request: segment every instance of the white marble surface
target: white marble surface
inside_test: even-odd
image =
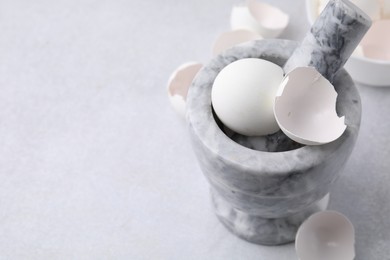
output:
[[[207,61],[211,54],[211,43],[218,33],[229,29],[230,6],[238,0],[192,1],[167,0],[163,1],[121,0],[63,0],[53,1],[1,0],[0,6],[0,259],[265,259],[290,260],[296,258],[292,245],[277,247],[265,247],[247,243],[231,235],[214,216],[210,203],[208,185],[196,163],[184,126],[171,110],[166,94],[165,83],[172,70],[183,62],[190,60]],[[356,227],[357,241],[357,260],[390,260],[390,172],[390,120],[390,88],[375,88],[360,86],[363,105],[363,122],[356,148],[333,192],[330,207],[347,215]],[[282,37],[301,40],[307,28],[303,1],[269,1],[280,6],[291,14],[291,24]]]

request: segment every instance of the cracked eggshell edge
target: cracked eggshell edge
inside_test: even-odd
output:
[[[297,142],[306,145],[320,145],[332,142],[339,138],[343,134],[347,127],[345,124],[345,116],[340,117],[337,115],[336,110],[337,93],[334,89],[333,85],[327,80],[318,72],[314,68],[310,67],[301,67],[295,69],[286,75],[283,80],[279,88],[275,97],[274,110],[275,118],[278,124],[281,129],[288,137]],[[308,137],[301,133],[295,132],[285,126],[285,122],[283,122],[282,115],[286,110],[290,110],[286,101],[280,99],[284,95],[290,95],[287,93],[285,93],[286,87],[299,89],[299,87],[305,83],[301,82],[298,82],[302,84],[295,84],[298,86],[289,86],[290,77],[294,76],[294,74],[299,70],[307,70],[307,74],[311,73],[313,82],[312,85],[316,84],[320,84],[320,87],[325,88],[331,88],[332,91],[327,91],[332,93],[327,96],[328,100],[327,103],[333,106],[326,109],[334,110],[334,115],[338,118],[332,121],[334,126],[338,128],[335,135],[331,137],[326,138],[320,133],[317,134],[316,138],[312,138]],[[305,102],[298,102],[299,105],[305,104]],[[315,111],[312,116],[312,118],[316,116]],[[304,110],[310,109],[310,107],[305,107]],[[306,77],[302,80],[308,80]],[[304,98],[304,95],[301,95],[301,98]],[[321,82],[317,81],[322,78]],[[298,93],[295,90],[294,94]],[[308,127],[312,126],[310,123]],[[294,79],[297,80],[298,77]]]
[[[181,65],[173,71],[171,75],[168,80],[167,87],[167,91],[168,97],[172,107],[179,116],[184,119],[186,110],[186,97],[190,86],[192,81],[198,72],[203,66],[201,63],[193,61],[187,62]],[[175,88],[179,88],[181,93],[175,93]],[[184,76],[184,82],[179,78]]]

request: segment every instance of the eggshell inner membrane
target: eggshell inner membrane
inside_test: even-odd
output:
[[[175,70],[172,74],[168,82],[168,91],[170,96],[178,95],[184,98],[184,100],[186,99],[189,87],[191,84],[195,76],[203,66],[202,64],[194,62],[190,62],[182,65]]]
[[[223,33],[219,35],[214,44],[213,49],[213,54],[214,56],[219,54],[224,51],[238,44],[254,40],[262,39],[262,37],[258,34],[252,31],[243,29],[237,29],[239,30],[235,30]]]
[[[300,260],[311,260],[315,259],[320,260],[330,259],[335,260],[351,260],[355,257],[354,242],[355,232],[352,224],[343,214],[333,211],[323,211],[310,216],[300,227],[297,233],[295,246],[297,254]]]
[[[248,0],[247,5],[249,10],[251,14],[260,24],[266,28],[275,29],[285,28],[287,25],[290,17],[279,9],[269,4],[263,2],[259,2],[255,0]]]
[[[199,71],[203,65],[199,63],[195,62],[190,62],[182,65],[175,70],[170,77],[168,81],[168,94],[171,104],[175,110],[178,114],[184,117],[185,111],[185,107],[186,99],[188,92],[188,90],[194,78]]]
[[[383,0],[382,15],[382,19],[390,19],[390,0]]]
[[[286,75],[279,89],[275,100],[274,111],[277,122],[284,133],[292,139],[297,142],[308,145],[317,145],[331,142],[340,137],[345,130],[344,117],[338,117],[336,110],[336,104],[337,94],[332,84],[317,71],[311,67],[301,67],[295,69]]]
[[[271,62],[265,60],[252,58],[241,59],[230,64],[223,69],[217,76],[214,82],[211,95],[212,101],[212,105],[216,114],[225,126],[237,133],[248,136],[258,136],[272,134],[279,130],[279,126],[276,122],[275,117],[273,112],[274,98],[283,76],[283,69],[279,66]]]
[[[374,59],[385,60],[390,60],[390,20],[380,20],[375,22],[374,22],[372,26],[363,39],[361,44],[363,51],[365,57]]]

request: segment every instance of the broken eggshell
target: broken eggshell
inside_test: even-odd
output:
[[[242,29],[250,30],[256,32],[265,38],[274,38],[280,35],[287,26],[289,21],[289,16],[285,13],[279,9],[269,4],[261,2],[254,0],[248,0],[246,5],[234,6],[231,13],[231,27],[233,30]]]
[[[384,60],[390,61],[390,34],[388,33],[390,30],[390,20],[381,20],[374,22],[371,28],[363,39],[361,45],[363,50],[364,56],[371,59]]]
[[[276,95],[274,106],[274,112],[276,120],[280,128],[288,137],[297,142],[307,145],[318,145],[328,143],[333,141],[340,137],[345,130],[344,117],[338,117],[336,110],[336,104],[337,94],[332,84],[326,79],[313,67],[299,67],[287,74],[283,80]]]
[[[216,40],[213,47],[213,55],[215,56],[228,49],[238,44],[243,43],[248,41],[262,39],[262,36],[261,36],[255,32],[249,30],[241,29],[237,29],[239,30],[228,31],[230,32],[225,32],[219,35]]]
[[[195,62],[189,62],[184,64],[183,64],[174,71],[170,77],[168,81],[168,95],[172,106],[177,113],[184,118],[185,116],[186,99],[189,88],[194,78],[199,71],[203,65],[199,63]]]
[[[352,224],[343,214],[333,211],[323,211],[312,215],[301,225],[297,232],[295,246],[296,252],[300,260],[330,260],[328,259],[337,260],[350,260],[354,259],[355,255],[354,242],[355,244],[355,232]]]
[[[390,19],[390,0],[383,0],[382,15],[382,19]]]
[[[371,19],[375,21],[381,19],[381,5],[380,0],[379,1],[367,0],[350,0],[350,2],[351,2],[361,9],[370,16]],[[320,14],[328,3],[330,1],[328,0],[317,0],[318,8],[317,13]]]

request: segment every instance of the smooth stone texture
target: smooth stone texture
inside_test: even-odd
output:
[[[247,213],[251,215],[258,215],[264,218],[277,218],[286,217],[292,214],[303,211],[315,201],[320,199],[330,190],[330,185],[324,185],[312,191],[293,196],[285,197],[259,196],[238,191],[225,187],[220,183],[216,182],[209,178],[208,179],[213,188],[213,190],[230,203],[231,207]]]
[[[262,58],[283,66],[297,46],[296,42],[285,40],[261,40],[244,44],[233,48],[216,57],[200,71],[189,90],[187,102],[187,117],[192,144],[202,170],[212,186],[214,192],[218,193],[232,207],[251,215],[251,219],[258,219],[252,223],[246,223],[247,226],[256,225],[259,218],[285,218],[295,214],[305,212],[305,210],[327,194],[332,184],[339,176],[340,170],[347,160],[355,143],[360,124],[361,109],[360,98],[352,80],[343,69],[335,79],[334,86],[339,95],[336,108],[339,115],[345,115],[345,122],[348,128],[340,138],[329,144],[318,146],[305,146],[284,152],[257,151],[243,146],[230,139],[221,129],[213,114],[211,104],[211,90],[214,79],[221,70],[233,61],[244,58]],[[255,243],[274,244],[286,243],[293,240],[294,236],[281,235],[275,232],[264,234],[261,229],[251,228],[257,230],[256,234],[242,236]],[[277,143],[278,139],[268,139],[271,148],[276,145],[271,142]],[[228,219],[223,223],[234,223]],[[234,226],[230,226],[229,230],[235,230]]]
[[[218,219],[223,223],[226,228],[236,235],[252,243],[268,245],[279,245],[290,241],[291,237],[294,237],[300,226],[309,216],[319,211],[323,211],[327,208],[329,201],[329,194],[325,195],[322,199],[308,206],[303,210],[298,213],[287,216],[274,219],[270,218],[263,218],[237,209],[223,199],[218,193],[211,191],[212,201]]]
[[[367,15],[348,0],[331,0],[314,23],[299,47],[295,51],[289,59],[284,68],[287,74],[297,67],[311,66],[316,68],[321,74],[331,82],[333,82],[334,78],[337,73],[345,64],[371,25],[371,19]]]

